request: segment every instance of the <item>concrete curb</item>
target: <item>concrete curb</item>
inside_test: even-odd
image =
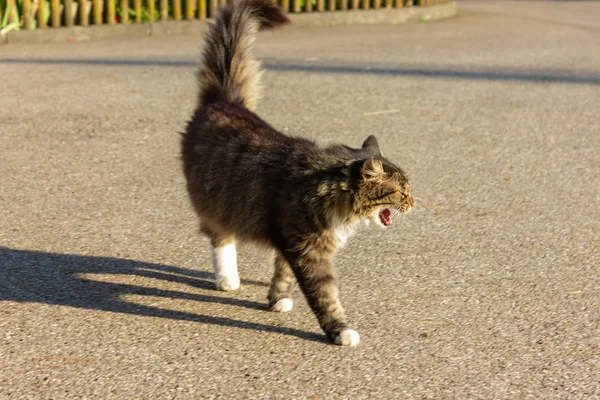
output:
[[[122,24],[64,28],[52,29],[53,28],[43,29],[14,31],[0,37],[0,44],[34,44],[58,42],[73,42],[123,37],[148,36],[156,36],[174,34],[203,33],[207,28],[208,24],[207,20],[195,20],[193,21],[173,21],[139,24],[122,25]],[[428,7],[410,7],[395,9],[382,8],[384,9],[340,11],[332,12],[315,12],[303,14],[289,14],[293,25],[300,27],[312,27],[357,24],[394,24],[415,21],[430,21],[454,17],[457,13],[455,0]]]
[[[393,24],[417,21],[430,21],[444,19],[456,16],[457,12],[456,4],[453,0],[449,2],[428,7],[410,7],[395,9],[387,8],[366,10],[356,10],[318,13],[296,14],[291,15],[292,24],[296,26],[302,26],[307,27],[358,24]]]

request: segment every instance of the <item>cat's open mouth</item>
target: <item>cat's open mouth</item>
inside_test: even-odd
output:
[[[379,217],[382,224],[387,227],[388,225],[389,227],[392,223],[391,213],[389,209],[384,209],[379,213]]]

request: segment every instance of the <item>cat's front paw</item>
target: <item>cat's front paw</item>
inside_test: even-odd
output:
[[[270,307],[271,311],[278,312],[288,312],[292,310],[293,306],[293,300],[289,298],[282,298]]]
[[[345,329],[336,335],[335,338],[334,343],[338,345],[345,346],[353,346],[357,345],[360,341],[360,336],[355,330],[351,329]]]
[[[240,285],[240,281],[239,278],[235,279],[231,277],[217,277],[216,282],[216,284],[217,290],[224,291],[233,291],[239,289]]]

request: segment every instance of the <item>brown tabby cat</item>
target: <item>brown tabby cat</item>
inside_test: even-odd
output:
[[[275,250],[275,271],[268,295],[270,309],[279,312],[289,312],[294,304],[291,298],[292,285],[295,278],[328,338],[336,344],[352,346],[359,342],[359,334],[350,328],[340,301],[332,267],[332,257],[353,230],[361,224],[374,223],[386,228],[392,221],[392,211],[408,212],[413,205],[410,182],[404,172],[381,155],[375,136],[369,136],[359,150],[341,144],[322,149],[307,139],[286,136],[275,130],[251,111],[256,104],[260,65],[249,52],[258,29],[274,28],[290,21],[271,0],[241,0],[232,6],[221,9],[207,35],[203,57],[203,64],[198,73],[200,90],[198,106],[183,135],[182,144],[183,167],[191,200],[200,219],[201,231],[211,239],[217,288],[221,290],[236,290],[240,284],[236,261],[235,241],[250,241]]]

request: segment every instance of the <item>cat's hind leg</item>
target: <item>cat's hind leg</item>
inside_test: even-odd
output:
[[[291,295],[295,278],[294,274],[288,262],[277,252],[276,251],[273,262],[274,268],[274,274],[271,283],[268,296],[269,306],[270,309],[275,312],[288,312],[292,310],[293,306],[293,301]]]
[[[237,256],[235,240],[234,236],[221,233],[211,228],[203,223],[200,230],[209,237],[211,244],[213,267],[215,272],[216,286],[218,290],[227,291],[237,290],[240,286],[240,280],[237,265]]]

